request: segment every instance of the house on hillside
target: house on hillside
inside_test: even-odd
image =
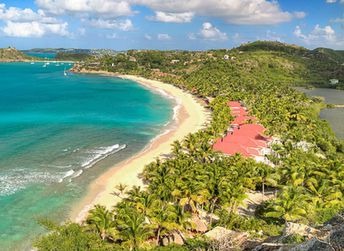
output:
[[[130,63],[131,62],[136,62],[137,61],[135,57],[131,56],[129,58]]]
[[[229,55],[224,55],[223,59],[225,60],[229,60]]]
[[[331,79],[329,80],[331,85],[337,85],[339,82],[339,80],[337,79]]]
[[[174,59],[175,60],[171,60],[171,64],[175,64],[180,62],[180,60]]]

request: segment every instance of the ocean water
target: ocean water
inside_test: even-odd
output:
[[[90,75],[70,74],[64,77],[63,70],[71,66],[51,64],[44,68],[42,63],[7,63],[0,65],[0,250],[19,250],[28,249],[32,240],[39,234],[44,233],[44,229],[37,224],[37,219],[48,217],[54,220],[67,219],[72,207],[86,194],[89,183],[115,164],[142,150],[154,137],[163,132],[173,116],[174,101],[161,95],[148,90],[134,82],[122,79]]]

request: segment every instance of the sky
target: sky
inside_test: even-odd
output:
[[[217,48],[231,48],[247,42],[258,40],[271,40],[301,45],[308,48],[325,47],[344,50],[344,0],[0,0],[0,47],[12,46],[19,49],[42,48],[105,48],[118,50],[139,49],[157,49],[168,50],[172,49],[201,50]]]

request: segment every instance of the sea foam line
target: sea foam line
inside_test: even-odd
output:
[[[102,160],[110,155],[118,152],[126,148],[126,147],[125,143],[124,145],[115,144],[115,145],[107,147],[100,148],[100,150],[96,150],[94,153],[96,154],[91,157],[91,158],[82,163],[81,167],[85,169],[87,169],[91,167],[95,164],[101,160]]]
[[[68,178],[69,183],[70,181],[71,183],[72,179],[79,177],[83,172],[83,169],[87,169],[93,166],[101,160],[102,160],[110,155],[118,152],[121,150],[126,148],[126,144],[122,145],[116,144],[112,146],[99,148],[99,149],[92,152],[96,154],[87,160],[81,165],[82,169],[76,170],[70,169],[72,170],[67,171],[64,175],[58,182],[61,183]]]

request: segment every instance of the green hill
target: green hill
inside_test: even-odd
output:
[[[25,61],[35,60],[35,58],[27,55],[22,52],[19,51],[14,48],[8,47],[10,48],[6,48],[0,49],[0,62],[2,62]]]
[[[246,52],[251,56],[260,55],[265,55],[265,60],[274,64],[279,61],[279,62],[286,61],[287,64],[283,68],[288,68],[288,65],[292,67],[293,71],[288,73],[288,71],[282,74],[285,75],[294,74],[300,78],[304,83],[323,87],[329,87],[329,79],[339,79],[340,83],[344,83],[344,51],[340,51],[324,48],[318,48],[314,50],[309,50],[299,46],[286,44],[278,42],[259,41],[243,45],[237,48],[238,50]]]
[[[101,60],[101,67],[106,70],[124,73],[129,73],[145,75],[149,78],[149,74],[157,75],[166,74],[170,74],[182,76],[189,78],[202,72],[210,71],[214,77],[214,81],[208,82],[204,89],[208,86],[214,86],[214,89],[218,89],[216,76],[221,70],[228,80],[228,82],[237,82],[238,80],[246,82],[273,82],[277,84],[287,84],[297,86],[305,86],[309,85],[321,87],[334,87],[329,84],[329,79],[338,79],[340,84],[335,87],[339,88],[343,87],[344,81],[344,66],[342,62],[343,51],[338,51],[322,48],[310,50],[300,46],[268,41],[259,41],[246,44],[233,49],[229,49],[204,51],[138,51],[133,50],[126,53],[121,53],[113,57],[103,57]],[[200,83],[197,88],[201,88]]]
[[[56,55],[55,59],[57,60],[72,61],[83,61],[88,60],[93,58],[93,56],[87,53],[76,53],[62,52],[58,52]]]
[[[334,50],[326,48],[318,48],[314,50],[314,52],[321,53],[326,55],[330,58],[331,58],[335,61],[339,63],[344,63],[344,50]]]

